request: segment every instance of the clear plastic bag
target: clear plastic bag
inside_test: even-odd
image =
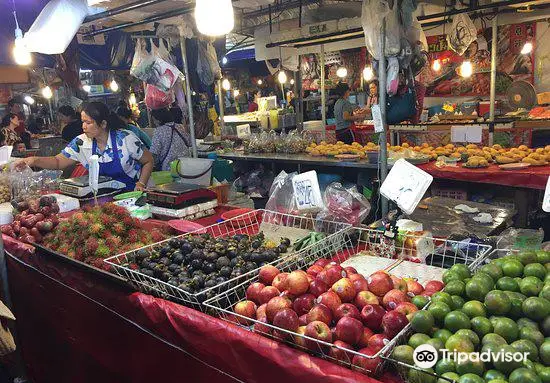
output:
[[[145,82],[149,85],[153,85],[166,93],[173,87],[177,80],[182,74],[175,66],[162,58],[157,47],[153,48],[152,54],[148,53],[145,46],[145,41],[139,40],[139,44],[136,44],[136,52],[134,56],[130,73],[133,76]]]
[[[464,13],[453,17],[453,22],[447,36],[448,47],[460,55],[463,55],[468,48],[477,38],[477,29],[468,14]]]
[[[283,171],[277,175],[273,181],[269,194],[269,199],[266,205],[266,210],[288,214],[297,214],[297,208],[294,196],[292,181],[292,178],[298,174],[294,172],[289,174]]]
[[[511,227],[507,229],[498,237],[497,245],[497,249],[531,250],[536,250],[540,249],[544,238],[544,230],[523,229]]]
[[[199,42],[198,47],[197,72],[201,81],[204,85],[208,86],[212,85],[216,78],[221,73],[221,69],[218,62],[216,51],[211,42],[205,43]]]
[[[175,97],[173,91],[166,92],[161,90],[153,85],[147,85],[146,87],[145,102],[148,108],[152,110],[160,109],[169,107],[174,101]]]
[[[326,188],[324,196],[325,209],[317,215],[317,219],[324,220],[349,223],[355,226],[360,225],[370,212],[371,206],[367,199],[357,191],[355,187],[345,189],[341,183],[332,183]]]
[[[399,20],[399,11],[396,1],[392,9],[388,0],[363,0],[362,9],[362,24],[364,32],[366,46],[369,52],[376,60],[380,60],[380,34],[382,22],[386,17],[386,38],[385,57],[397,55],[400,51],[400,40],[403,33]]]
[[[3,203],[10,202],[12,194],[11,193],[11,181],[9,173],[0,173],[0,204]]]

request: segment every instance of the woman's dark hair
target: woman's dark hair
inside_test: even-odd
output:
[[[379,87],[379,81],[377,80],[372,80],[369,84],[369,85],[371,84],[375,84],[378,89]]]
[[[1,127],[4,128],[9,126],[11,122],[11,119],[18,117],[17,114],[13,113],[7,113],[3,118],[1,123]]]
[[[156,120],[162,125],[166,125],[165,124],[174,122],[174,117],[172,113],[167,108],[163,108],[161,109],[157,109],[152,111],[152,117]]]
[[[344,97],[345,93],[350,89],[348,85],[348,84],[340,82],[341,83],[338,83],[334,90],[334,92],[339,98]]]
[[[116,114],[120,117],[128,119],[131,119],[133,114],[132,113],[132,112],[128,107],[124,105],[125,106],[119,106],[116,111]]]
[[[84,105],[82,111],[89,116],[100,126],[103,121],[107,121],[107,128],[110,130],[125,129],[126,127],[125,123],[114,113],[110,112],[108,108],[104,103],[98,102],[91,102]]]
[[[179,106],[175,105],[170,109],[170,113],[171,113],[173,117],[173,121],[177,124],[182,124],[183,122],[183,114],[181,109]]]
[[[76,113],[74,108],[68,105],[63,105],[65,106],[61,106],[58,110],[58,113],[62,114],[62,115],[74,118],[76,118]]]

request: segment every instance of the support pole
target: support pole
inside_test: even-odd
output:
[[[321,71],[321,104],[322,109],[321,113],[322,117],[322,121],[323,131],[325,131],[326,127],[326,101],[325,92],[326,94],[325,85],[325,54],[324,45],[321,45],[320,59]]]
[[[148,121],[148,128],[151,129],[153,128],[153,121],[151,113],[151,111],[146,104],[146,109]],[[146,82],[142,82],[144,98],[145,99],[146,92],[147,86]]]
[[[386,24],[385,18],[382,22],[380,37],[380,50],[379,55],[380,59],[379,66],[379,103],[382,121],[384,129],[380,137],[380,185],[383,183],[387,176],[388,171],[387,164],[387,140],[386,105],[387,71],[386,67],[385,50]],[[381,197],[382,216],[385,217],[388,213],[389,210],[388,205],[388,199]]]
[[[189,126],[190,136],[192,148],[192,155],[194,159],[198,157],[196,140],[195,137],[195,129],[192,99],[191,89],[190,85],[188,63],[186,55],[186,41],[184,36],[180,34],[180,44],[183,62],[184,67],[185,81],[185,90],[188,107],[189,122]]]
[[[489,136],[489,145],[492,146],[494,142],[494,131],[495,109],[496,87],[497,61],[498,18],[498,15],[495,15],[492,20],[492,31],[491,54],[491,71],[490,94],[490,113]]]
[[[222,86],[222,79],[221,77],[218,81],[218,97],[219,107],[220,129],[223,137],[225,125],[224,120],[224,96]]]
[[[299,66],[298,72],[295,72],[295,89],[296,103],[295,101],[296,109],[295,111],[296,115],[296,124],[298,132],[303,130],[303,101],[302,78],[300,70],[301,66]],[[301,56],[298,56],[299,64],[301,61]]]

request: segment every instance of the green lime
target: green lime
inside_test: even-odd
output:
[[[412,383],[436,383],[437,377],[433,376],[434,372],[431,368],[428,369],[421,369],[426,372],[424,372],[414,369],[409,369],[407,376],[407,382]]]
[[[524,367],[533,371],[536,372],[535,364],[536,363],[528,359],[524,359],[523,362],[523,367]]]
[[[446,285],[450,283],[452,281],[460,281],[464,279],[460,274],[451,270],[448,270],[444,272],[442,276],[442,280],[445,284]]]
[[[445,348],[450,351],[465,352],[472,352],[476,349],[473,344],[469,338],[465,336],[460,336],[455,334],[450,337],[445,344]]]
[[[486,371],[483,377],[484,377],[485,381],[489,382],[490,381],[496,379],[506,379],[506,375],[505,375],[499,371],[492,369],[487,371]]]
[[[460,310],[463,306],[465,302],[465,301],[462,297],[457,295],[454,295],[451,297],[452,299],[453,304],[451,308],[453,310]]]
[[[462,375],[459,380],[458,383],[485,383],[483,379],[479,376],[474,374],[468,373],[469,374]]]
[[[445,329],[439,329],[435,331],[432,338],[439,339],[444,343],[445,343],[452,334],[449,330]]]
[[[430,340],[430,336],[429,336],[425,334],[418,333],[412,335],[409,340],[408,345],[415,349],[421,345],[426,343],[426,342]]]
[[[486,309],[484,304],[481,302],[476,300],[472,300],[465,303],[464,304],[461,310],[463,312],[469,317],[472,318],[480,316],[485,317],[487,313],[486,314]]]
[[[445,345],[445,344],[441,339],[433,338],[426,342],[427,345],[431,345],[433,347],[438,351],[444,349]]]
[[[492,379],[494,380],[486,381],[489,383],[510,383],[505,379]]]
[[[521,293],[527,296],[538,296],[545,284],[539,278],[532,276],[528,276],[523,278],[520,284],[520,289]]]
[[[511,302],[508,296],[505,292],[498,290],[492,290],[486,295],[485,300],[485,306],[490,314],[497,315],[503,315],[509,312],[511,308]]]
[[[453,302],[452,301],[451,295],[445,292],[440,291],[435,293],[431,296],[431,302],[433,303],[438,302],[442,302],[446,304],[450,307],[451,307]]]
[[[506,374],[510,373],[516,369],[522,367],[522,362],[517,361],[510,357],[506,358],[506,355],[510,356],[515,354],[516,350],[512,346],[508,345],[504,345],[499,347],[497,353],[499,353],[501,357],[492,359],[493,364],[495,369]]]
[[[550,283],[546,283],[548,284],[545,284],[539,294],[539,297],[549,300],[550,300]],[[550,274],[549,275],[550,277]]]
[[[511,277],[505,276],[497,280],[496,285],[497,289],[505,291],[511,291],[518,292],[520,291],[518,283]]]
[[[451,359],[440,359],[437,363],[435,367],[435,371],[437,375],[442,375],[447,372],[455,372],[456,370],[456,366],[455,362]]]
[[[490,263],[485,265],[480,268],[480,271],[483,272],[487,273],[494,280],[492,281],[496,281],[503,276],[503,272],[501,267],[498,265],[494,263]]]
[[[523,271],[524,267],[521,261],[511,260],[503,263],[502,268],[504,276],[508,276],[513,278],[516,277],[520,277],[523,275]]]
[[[546,341],[540,346],[539,351],[539,356],[542,363],[546,366],[550,366],[550,341]]]
[[[537,262],[544,265],[544,264],[549,263],[550,263],[550,251],[538,250],[537,252],[536,250],[537,258]]]
[[[447,314],[451,311],[450,307],[445,303],[441,301],[433,303],[427,309],[433,316],[433,317],[438,324],[443,324],[444,319]]]
[[[467,315],[460,311],[453,311],[446,315],[444,320],[444,324],[445,328],[446,328],[452,332],[455,332],[461,329],[471,329],[470,319]]]
[[[550,335],[550,316],[545,318],[540,322],[540,326],[541,332],[545,335]]]
[[[523,312],[525,316],[533,320],[538,321],[547,317],[550,313],[550,301],[543,298],[535,297],[529,297],[523,302],[522,307]]]
[[[493,288],[487,284],[481,279],[471,278],[473,279],[466,283],[465,289],[465,293],[467,297],[473,300],[483,301],[487,293]]]
[[[431,312],[423,310],[414,313],[411,322],[411,326],[414,331],[418,333],[423,333],[428,334],[430,330],[431,330],[435,323],[434,318]]]
[[[465,288],[465,283],[459,280],[452,280],[445,286],[444,291],[451,295],[456,295],[460,296],[464,294]]]
[[[474,361],[469,358],[464,361],[460,361],[456,363],[456,372],[460,375],[470,374],[474,374],[481,377],[485,371],[484,364],[481,360],[478,359]]]
[[[529,264],[536,263],[538,260],[536,252],[532,251],[522,251],[517,254],[517,258],[521,261],[523,265],[527,265]]]
[[[542,383],[540,377],[534,372],[526,368],[518,368],[511,373],[509,377],[509,383]]]
[[[396,360],[410,365],[414,365],[414,357],[413,359],[414,350],[411,346],[407,345],[400,345],[395,348],[392,352],[392,357]]]
[[[471,272],[469,268],[465,264],[457,263],[450,268],[450,271],[454,272],[460,275],[462,279],[470,278],[471,276]]]
[[[414,305],[420,310],[425,307],[428,303],[429,302],[429,298],[425,296],[417,295],[416,295],[411,300]]]
[[[540,375],[540,372],[544,369],[544,365],[543,365],[540,363],[536,362],[535,365],[535,369],[538,375],[539,373]]]
[[[550,383],[550,367],[543,367],[541,370],[537,371],[538,375],[543,383]]]
[[[522,339],[520,339],[510,344],[517,351],[522,353],[526,353],[528,359],[535,362],[539,360],[538,353],[538,349],[536,345],[532,342],[528,340]]]
[[[471,327],[473,331],[475,331],[478,336],[482,337],[488,334],[493,332],[493,326],[488,318],[480,316],[476,317],[471,319]]]
[[[529,327],[520,327],[520,339],[523,339],[528,340],[535,344],[538,348],[544,341],[544,336],[541,332],[536,329]]]
[[[515,318],[519,318],[523,316],[523,312],[522,307],[523,302],[526,298],[523,294],[516,292],[508,291],[504,291],[504,293],[508,296],[509,300],[510,298],[511,306],[510,310],[507,315],[510,317]]]
[[[437,380],[437,383],[449,383],[449,379],[455,382],[458,382],[460,378],[461,377],[457,374],[453,372],[447,372],[441,375],[441,376],[448,379],[441,379],[441,378]]]
[[[507,341],[501,336],[497,334],[493,333],[490,333],[485,335],[482,339],[482,343],[483,345],[491,343],[494,344],[502,345],[506,345]]]
[[[547,271],[545,266],[539,263],[532,263],[525,266],[524,269],[523,275],[524,277],[533,276],[543,281],[546,277]]]
[[[472,277],[472,281],[473,280],[483,281],[487,288],[488,286],[490,290],[493,289],[495,281],[490,275],[485,272],[479,271],[477,271],[475,275]]]
[[[480,339],[478,335],[473,331],[469,329],[459,329],[455,334],[455,335],[460,336],[464,336],[471,340],[474,345],[474,347],[477,347],[480,343]]]
[[[509,318],[503,317],[499,317],[493,322],[494,332],[495,333],[502,336],[509,343],[510,343],[518,339],[519,335],[519,330],[517,325],[515,321]]]
[[[534,321],[528,318],[521,318],[517,320],[518,327],[520,328],[520,329],[524,327],[529,327],[536,330],[539,330],[539,325]]]

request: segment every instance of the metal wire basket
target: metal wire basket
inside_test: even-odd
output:
[[[340,243],[344,237],[344,233],[350,228],[349,224],[314,219],[309,217],[296,216],[265,210],[253,210],[220,223],[215,224],[199,230],[108,258],[104,260],[120,275],[135,283],[137,288],[145,292],[155,294],[161,297],[174,300],[189,305],[198,309],[202,309],[202,303],[207,297],[211,297],[220,291],[232,287],[257,275],[258,268],[210,288],[206,288],[196,293],[190,293],[177,286],[173,285],[154,277],[147,275],[131,267],[137,253],[143,250],[147,251],[160,249],[174,239],[183,239],[188,237],[207,233],[216,238],[221,237],[229,237],[239,234],[256,235],[262,230],[269,230],[271,235],[288,236],[295,236],[312,231],[316,231],[325,234],[327,240],[336,243]],[[277,259],[268,263],[277,266],[289,257],[293,257],[293,252],[283,254]]]
[[[327,258],[338,263],[346,261],[366,251],[370,252],[385,251],[387,255],[393,258],[407,254],[412,255],[419,250],[409,245],[426,240],[430,245],[426,260],[429,266],[442,267],[449,267],[456,263],[472,264],[477,258],[482,257],[490,252],[492,246],[481,244],[466,244],[454,241],[412,235],[402,237],[398,241],[386,239],[384,232],[370,229],[355,228],[347,231],[343,237],[331,236],[322,242],[309,247],[280,262],[278,267],[281,272],[290,272],[296,270],[305,270],[320,258]],[[259,320],[253,320],[236,314],[233,309],[235,304],[245,299],[246,295],[245,290],[251,283],[259,281],[256,276],[250,280],[222,292],[215,297],[207,300],[204,304],[211,314],[250,330],[285,342],[298,348],[316,355],[370,374],[379,374],[383,369],[386,362],[394,347],[405,339],[410,331],[410,324],[374,355],[362,354],[354,350],[341,348],[329,343],[311,338],[305,335],[289,331]],[[360,361],[365,360],[372,369],[362,368],[353,364],[354,356]],[[391,262],[386,270],[390,272],[404,262]],[[426,251],[427,246],[423,246],[421,251]]]

